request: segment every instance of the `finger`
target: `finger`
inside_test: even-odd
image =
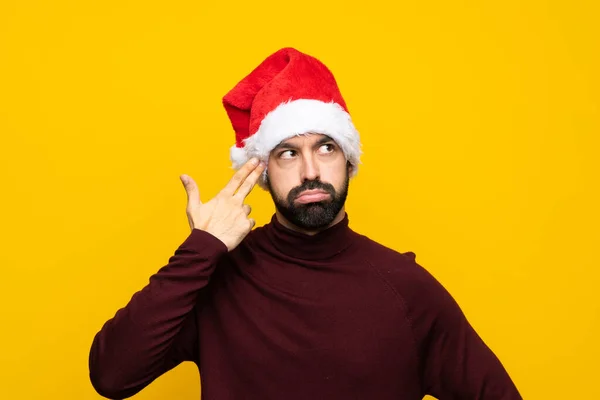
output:
[[[242,184],[238,190],[234,197],[241,201],[242,201],[246,198],[260,178],[266,167],[265,163],[261,162],[257,168],[252,171]]]
[[[240,186],[250,174],[254,170],[258,167],[259,161],[257,158],[251,158],[235,173],[229,182],[222,191],[221,193],[228,195],[233,196]]]
[[[188,205],[194,205],[201,204],[200,196],[198,188],[194,180],[189,176],[183,173],[180,177],[186,191]]]
[[[244,204],[243,207],[243,209],[247,217],[251,212],[251,206],[247,204]]]
[[[250,224],[250,229],[254,228],[254,227],[256,224],[255,220],[253,218],[249,218],[248,220]]]

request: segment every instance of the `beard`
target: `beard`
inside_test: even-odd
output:
[[[274,202],[276,209],[290,222],[300,228],[310,230],[325,228],[331,224],[344,206],[348,194],[349,184],[349,175],[347,171],[344,183],[338,193],[333,185],[316,180],[306,181],[302,184],[292,189],[285,198],[278,195],[272,188],[267,175],[266,180],[266,185]],[[323,190],[331,196],[328,200],[304,204],[296,204],[294,201],[302,191],[314,189]]]

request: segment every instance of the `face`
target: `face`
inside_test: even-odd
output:
[[[308,134],[290,138],[279,145],[270,153],[267,171],[267,186],[277,209],[289,222],[300,228],[308,230],[317,230],[328,226],[336,219],[342,210],[348,193],[349,177],[349,165],[341,148],[330,137],[319,134]]]

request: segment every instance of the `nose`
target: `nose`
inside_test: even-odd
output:
[[[319,168],[317,161],[312,154],[307,154],[303,156],[303,160],[302,169],[303,167],[302,176],[302,181],[312,180],[316,180],[320,177]]]

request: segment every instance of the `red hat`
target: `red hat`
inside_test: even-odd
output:
[[[356,175],[361,153],[359,135],[353,124],[346,105],[333,75],[325,65],[315,58],[292,48],[283,48],[268,57],[223,97],[223,103],[236,135],[236,144],[230,148],[230,155],[233,166],[236,170],[253,156],[267,161],[270,151],[281,142],[293,136],[309,133],[316,133],[328,135],[341,147],[347,159],[353,165],[351,176]]]

